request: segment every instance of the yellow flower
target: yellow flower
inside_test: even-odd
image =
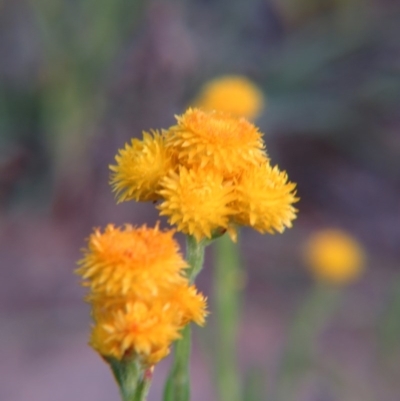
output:
[[[283,232],[285,227],[292,227],[292,220],[296,218],[296,210],[292,205],[298,200],[295,195],[295,184],[288,182],[287,176],[285,172],[280,172],[277,167],[272,168],[269,164],[265,163],[262,165],[246,170],[239,179],[236,185],[236,196],[235,209],[237,213],[234,218],[237,223],[250,226],[262,233],[268,232],[273,234],[274,231]]]
[[[191,321],[192,321],[201,326],[205,324],[205,318],[207,314],[206,309],[206,299],[203,295],[198,293],[196,287],[193,285],[190,286],[186,283],[178,286],[168,293],[163,300],[165,305],[170,305],[172,309],[177,310],[177,324],[182,327]]]
[[[167,355],[171,344],[175,339],[180,338],[180,330],[186,325],[192,321],[200,325],[204,324],[206,313],[206,299],[198,293],[194,286],[189,286],[187,281],[183,284],[175,287],[147,301],[140,300],[131,295],[126,297],[91,297],[92,307],[92,315],[95,323],[92,330],[90,345],[103,356],[120,359],[125,358],[139,358],[143,365],[151,366]]]
[[[112,225],[108,225],[103,233],[97,228],[89,238],[88,247],[84,251],[84,257],[78,263],[81,267],[76,271],[84,279],[84,285],[89,286],[93,294],[100,294],[106,296],[116,296],[130,294],[134,294],[139,297],[146,298],[156,296],[161,289],[184,282],[181,271],[188,266],[179,252],[179,247],[173,238],[173,231],[162,232],[157,228],[151,229],[144,226],[140,228],[135,228],[127,224],[123,229],[117,228]]]
[[[172,168],[173,162],[171,157],[165,146],[163,136],[155,130],[152,137],[149,133],[143,132],[143,140],[133,139],[130,145],[126,144],[124,149],[121,149],[116,157],[117,165],[110,165],[110,168],[113,173],[111,177],[111,182],[113,189],[117,194],[118,202],[130,200],[142,201],[157,200],[158,198],[157,192],[160,179]]]
[[[152,229],[146,227],[134,228],[127,224],[124,229],[116,228],[112,225],[108,225],[103,233],[97,229],[90,237],[77,273],[82,276],[84,283],[91,290],[86,298],[92,307],[92,316],[94,323],[89,344],[104,357],[113,357],[120,360],[124,358],[135,358],[145,367],[152,366],[168,354],[171,343],[179,337],[181,329],[192,321],[203,326],[206,314],[206,300],[181,272],[188,265],[181,257],[177,243],[172,238],[174,231],[162,232],[156,227]]]
[[[199,241],[205,237],[211,238],[213,230],[227,227],[232,210],[229,206],[233,199],[232,192],[232,186],[224,183],[222,174],[211,170],[203,169],[189,170],[182,166],[178,174],[173,172],[161,182],[162,188],[159,192],[165,200],[158,207],[160,210],[160,215],[168,216],[171,225],[176,224],[178,230],[194,236]]]
[[[202,168],[207,167],[212,168],[227,174],[246,168],[250,165],[255,165],[265,160],[266,156],[261,134],[255,126],[243,118],[238,118],[222,112],[205,112],[198,109],[189,109],[181,116],[177,117],[178,124],[168,129],[165,134],[167,147],[176,155],[179,163],[191,168],[198,166]]]
[[[171,225],[176,225],[178,230],[193,236],[199,241],[206,237],[210,238],[218,232],[227,231],[233,240],[236,239],[236,225],[248,225],[263,233],[282,232],[286,227],[290,227],[297,211],[292,205],[298,200],[295,196],[295,184],[288,182],[286,173],[270,166],[262,135],[256,127],[245,119],[220,111],[205,112],[199,109],[189,109],[182,115],[177,117],[177,124],[160,134],[154,133],[154,137],[145,136],[143,142],[135,140],[117,156],[117,166],[111,166],[114,172],[113,180],[114,188],[119,194],[119,199],[160,200],[158,207],[161,215],[167,216]]]
[[[174,311],[174,323],[181,328],[191,321],[199,325],[204,325],[206,314],[206,299],[202,294],[198,293],[195,285],[189,285],[186,277],[181,283],[164,288],[159,289],[157,296],[147,298],[138,297],[134,294],[120,295],[111,296],[102,294],[90,294],[85,298],[92,306],[92,316],[94,321],[103,320],[116,310],[124,308],[127,303],[134,303],[139,300],[150,304],[158,302]]]
[[[138,301],[133,303],[128,303],[121,309],[112,310],[109,314],[95,322],[90,339],[90,345],[103,356],[113,357],[120,360],[125,357],[128,358],[138,358],[145,365],[153,365],[168,354],[170,345],[173,341],[180,337],[179,332],[180,328],[175,322],[175,311],[167,305],[165,306],[158,302],[155,302],[149,305],[142,302]]]
[[[305,261],[317,279],[335,284],[341,285],[349,283],[357,279],[362,273],[364,269],[365,255],[364,250],[357,240],[345,232],[337,229],[326,229],[313,234],[308,240],[304,248],[304,253]]]
[[[217,110],[231,113],[239,117],[244,117],[250,119],[256,118],[260,113],[264,104],[264,96],[257,86],[244,76],[236,75],[227,75],[210,81],[204,85],[198,97],[193,103],[198,107],[208,111]]]

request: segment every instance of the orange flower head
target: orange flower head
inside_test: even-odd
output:
[[[237,213],[234,218],[237,224],[248,225],[263,233],[267,232],[272,233],[276,231],[283,232],[286,227],[291,227],[292,221],[296,216],[296,210],[292,205],[298,200],[295,195],[295,184],[288,182],[286,173],[279,171],[277,167],[272,168],[269,164],[266,163],[256,167],[246,170],[239,179],[235,187],[236,191],[236,201],[234,207]]]
[[[117,195],[118,202],[130,200],[143,201],[156,200],[160,197],[157,194],[160,180],[173,166],[173,160],[169,151],[166,149],[163,136],[159,132],[155,131],[151,134],[143,132],[143,140],[133,139],[131,144],[126,144],[125,148],[121,149],[116,157],[117,165],[109,165],[112,172],[111,179],[111,184]]]
[[[81,275],[85,285],[89,287],[93,295],[99,294],[106,296],[116,296],[134,294],[140,298],[154,297],[161,289],[183,282],[182,269],[186,268],[187,264],[179,252],[179,246],[173,238],[173,231],[162,231],[157,228],[151,229],[144,226],[137,229],[128,224],[123,228],[117,228],[112,225],[108,225],[103,233],[97,228],[89,238],[88,247],[84,251],[84,257],[78,262],[80,266],[77,270],[77,274]]]
[[[173,290],[165,294],[163,299],[164,305],[170,305],[170,307],[176,311],[177,317],[177,324],[182,327],[192,321],[201,326],[203,326],[205,322],[205,317],[207,316],[206,305],[206,299],[202,294],[198,293],[196,287],[187,283],[181,285],[177,285]]]
[[[233,211],[229,206],[233,199],[232,186],[228,184],[224,183],[222,174],[211,170],[203,169],[189,170],[182,166],[179,173],[172,173],[162,181],[160,193],[164,200],[158,207],[160,210],[160,215],[168,216],[169,221],[172,225],[176,224],[178,230],[194,236],[199,241],[206,237],[210,239],[214,230],[227,227],[229,220],[229,216]]]
[[[195,167],[213,169],[228,175],[266,160],[266,156],[261,134],[255,126],[243,118],[238,118],[223,112],[205,112],[198,109],[189,109],[181,116],[177,117],[178,124],[166,130],[166,145],[176,156],[179,163],[189,168]]]
[[[116,310],[123,309],[127,303],[134,303],[139,301],[150,305],[155,302],[158,302],[174,311],[174,323],[181,328],[192,321],[201,326],[204,325],[207,314],[206,307],[206,298],[200,293],[199,293],[194,285],[189,285],[186,277],[182,282],[168,287],[164,287],[160,289],[156,297],[148,298],[139,298],[134,294],[130,294],[122,296],[108,296],[101,294],[90,294],[85,298],[92,306],[92,316],[94,321],[100,321],[104,319]]]
[[[113,357],[120,360],[124,358],[138,358],[144,366],[152,366],[169,353],[169,347],[172,342],[180,337],[179,331],[180,327],[175,323],[175,312],[170,308],[155,302],[149,305],[139,301],[133,303],[128,303],[121,309],[112,310],[104,319],[100,319],[96,321],[91,333],[90,344],[94,349],[102,355],[108,357]]]
[[[147,301],[139,300],[132,295],[121,299],[114,298],[108,305],[106,299],[92,299],[94,325],[91,336],[90,345],[103,356],[116,358],[120,360],[124,358],[138,358],[144,366],[152,366],[168,354],[172,342],[180,337],[180,330],[192,321],[203,326],[206,314],[206,299],[193,287],[186,283],[176,286]]]

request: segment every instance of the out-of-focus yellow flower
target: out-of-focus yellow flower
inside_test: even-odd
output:
[[[159,132],[154,131],[153,136],[145,132],[143,134],[143,140],[133,139],[131,144],[126,144],[125,148],[121,149],[116,157],[117,165],[111,165],[110,168],[113,173],[111,177],[111,182],[113,189],[117,194],[118,202],[130,200],[143,201],[156,200],[159,198],[157,194],[160,179],[172,168],[173,161],[164,144],[164,138]]]
[[[292,220],[296,218],[296,210],[292,205],[298,200],[295,195],[295,184],[288,182],[287,173],[279,171],[277,167],[272,168],[269,164],[265,163],[260,166],[250,168],[243,173],[235,187],[236,194],[235,209],[237,213],[233,218],[237,223],[250,226],[262,233],[268,232],[273,233],[276,231],[283,232],[285,227],[292,227]]]
[[[250,119],[256,118],[260,113],[264,105],[264,98],[263,94],[257,86],[244,76],[236,75],[227,75],[212,80],[204,85],[194,103],[199,108],[210,111],[215,110],[227,112],[231,113],[239,117],[244,117]]]
[[[97,228],[89,239],[87,248],[76,272],[83,278],[83,284],[91,290],[86,299],[92,306],[92,315],[94,322],[90,342],[91,346],[104,357],[125,358],[137,358],[146,367],[152,366],[169,353],[171,342],[180,337],[180,331],[184,326],[192,321],[200,325],[204,324],[206,313],[206,300],[187,279],[182,272],[187,266],[180,253],[178,245],[172,238],[174,231],[161,232],[157,226],[153,229],[145,227],[135,228],[127,224],[123,229],[108,225],[103,233]]]
[[[156,296],[160,289],[176,284],[180,284],[184,279],[180,271],[188,266],[179,252],[179,246],[173,238],[173,231],[163,232],[157,228],[151,229],[146,227],[136,228],[127,224],[123,229],[117,228],[112,225],[108,225],[103,233],[97,228],[89,238],[88,248],[84,250],[84,257],[78,262],[80,266],[77,272],[84,280],[84,285],[88,286],[93,294],[103,294],[109,296],[132,294],[142,298]]]
[[[233,201],[232,186],[228,183],[224,183],[222,174],[205,168],[201,169],[189,170],[182,166],[179,173],[174,173],[164,179],[162,183],[162,189],[160,193],[165,200],[157,207],[161,210],[160,215],[168,216],[170,224],[176,224],[178,230],[194,236],[198,241],[205,237],[211,238],[213,230],[220,228],[226,228],[229,221],[229,216],[233,211],[228,205]]]
[[[244,118],[237,118],[229,114],[217,111],[208,113],[198,109],[188,109],[183,115],[177,117],[178,124],[169,128],[165,133],[167,147],[175,154],[179,163],[189,168],[197,167],[217,170],[225,174],[229,174],[246,168],[250,165],[255,165],[267,159],[261,135],[258,129]]]
[[[337,229],[326,229],[311,235],[304,247],[304,253],[305,261],[317,279],[331,283],[341,285],[349,283],[357,279],[362,273],[364,269],[365,255],[363,248],[357,240],[345,232]]]

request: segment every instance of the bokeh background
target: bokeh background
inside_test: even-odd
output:
[[[295,399],[301,401],[398,401],[400,390],[400,3],[395,0],[188,0],[174,1],[116,0],[0,0],[0,269],[0,399],[6,401],[118,400],[117,388],[105,363],[86,345],[90,321],[88,307],[82,301],[83,292],[73,271],[91,227],[114,223],[152,224],[159,219],[153,205],[128,202],[117,206],[109,185],[109,163],[113,163],[116,152],[132,137],[141,137],[141,131],[173,125],[175,115],[183,112],[207,80],[226,74],[240,74],[249,77],[263,92],[267,103],[258,121],[273,164],[278,164],[298,186],[299,214],[293,228],[282,235],[262,235],[250,230],[242,229],[239,244],[243,266],[242,316],[240,325],[238,355],[242,375],[258,395],[247,394],[247,400],[268,400],[268,390],[274,384],[293,317],[315,282],[302,258],[303,243],[312,232],[329,226],[344,229],[360,241],[367,255],[366,270],[357,282],[342,288],[341,303],[324,326],[315,345],[321,364],[304,370]],[[209,328],[196,330],[192,365],[193,401],[216,401],[208,342],[213,319],[211,315]],[[213,249],[209,247],[199,285],[212,302]],[[168,359],[158,365],[149,401],[159,400],[169,363]]]

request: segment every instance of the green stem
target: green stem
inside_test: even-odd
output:
[[[189,365],[191,346],[191,330],[188,324],[182,331],[182,337],[175,345],[174,360],[164,391],[164,401],[190,401],[190,378]],[[204,256],[204,252],[207,242],[203,241],[197,242],[195,238],[191,236],[187,236],[187,259],[190,267],[187,270],[187,276],[191,284],[193,283],[196,277],[203,267]]]
[[[189,266],[189,268],[187,271],[187,276],[191,284],[193,284],[197,276],[200,272],[203,266],[205,248],[207,244],[207,240],[203,240],[199,242],[192,236],[187,236],[186,249],[186,255]]]
[[[116,380],[119,386],[121,397],[123,401],[146,401],[152,377],[152,371],[149,369],[145,370],[137,360],[121,361],[112,358],[108,358],[107,361],[110,365]]]
[[[216,358],[216,380],[219,401],[239,401],[241,398],[241,393],[240,376],[238,370],[237,356],[236,352],[237,348],[238,327],[240,303],[240,284],[241,278],[240,259],[237,245],[232,242],[228,236],[224,236],[216,242],[216,261],[214,281],[215,313],[216,318],[215,323],[217,331],[215,352]]]
[[[190,401],[190,380],[189,365],[191,346],[191,329],[189,324],[182,331],[182,338],[176,342],[175,347],[174,362],[167,380],[164,392],[164,401]]]

